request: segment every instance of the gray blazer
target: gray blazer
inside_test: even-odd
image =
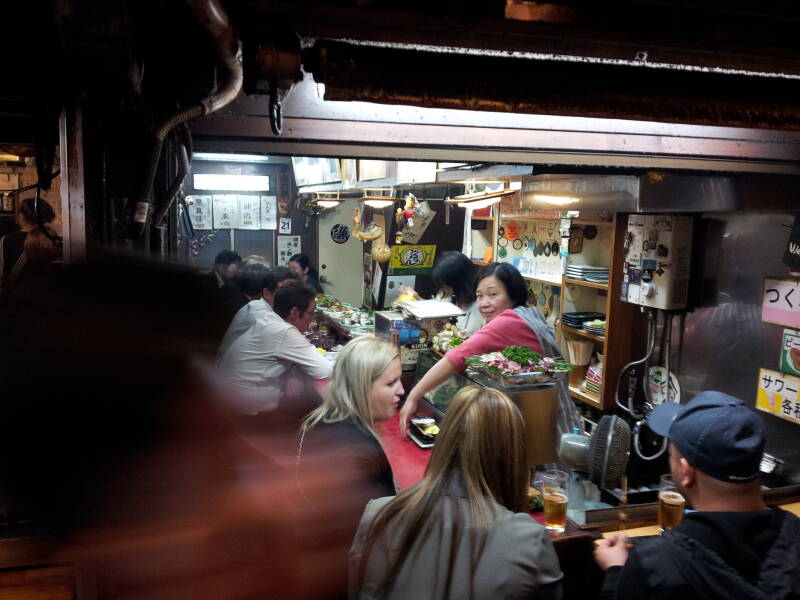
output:
[[[496,518],[474,572],[470,566],[470,556],[476,549],[469,535],[462,535],[453,561],[450,555],[455,519],[466,525],[469,518],[468,507],[465,498],[443,503],[443,521],[434,525],[433,530],[419,539],[410,552],[388,597],[392,599],[409,598],[444,599],[449,565],[454,564],[449,598],[484,600],[527,598],[560,599],[562,573],[552,543],[543,526],[524,513],[514,513],[495,503]],[[363,587],[357,590],[357,578],[367,531],[377,512],[393,498],[387,497],[368,502],[350,552],[350,599],[374,599],[378,588],[398,550],[397,542],[402,526],[391,525],[375,544],[368,559]]]

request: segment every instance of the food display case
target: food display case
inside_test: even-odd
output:
[[[525,424],[526,432],[528,464],[535,465],[553,462],[556,458],[556,422],[558,406],[557,378],[549,378],[545,381],[532,381],[505,385],[499,381],[469,368],[465,373],[457,373],[424,395],[419,404],[418,411],[422,416],[430,416],[441,422],[453,397],[462,388],[469,385],[476,385],[497,389],[507,395],[520,408]],[[441,357],[430,351],[422,351],[419,355],[415,376],[415,384]],[[567,375],[561,374],[557,377],[563,377]]]

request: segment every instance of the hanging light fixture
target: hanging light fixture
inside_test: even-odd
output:
[[[465,194],[446,199],[445,202],[450,203],[454,203],[461,207],[465,207],[477,209],[485,208],[493,205],[497,203],[505,196],[514,194],[516,190],[511,190],[501,189],[503,190],[485,191],[475,193]]]
[[[314,203],[323,208],[335,208],[341,203],[340,192],[336,191],[337,192],[315,192]]]
[[[393,205],[395,201],[393,194],[393,188],[364,188],[362,199],[365,205],[375,208],[382,209]]]

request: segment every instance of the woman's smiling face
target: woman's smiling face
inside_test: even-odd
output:
[[[508,309],[513,308],[514,304],[509,296],[505,287],[493,274],[482,279],[479,283],[476,290],[476,300],[479,311],[487,323],[491,322],[496,316]]]

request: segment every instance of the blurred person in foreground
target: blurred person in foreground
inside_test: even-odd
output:
[[[670,439],[670,469],[676,484],[696,511],[685,515],[681,524],[657,537],[638,541],[631,550],[625,535],[618,534],[602,541],[595,551],[595,559],[606,572],[602,597],[622,599],[647,598],[655,600],[744,599],[780,600],[800,597],[800,520],[791,513],[765,505],[760,488],[759,469],[765,443],[764,426],[759,416],[738,399],[717,391],[699,393],[685,405],[666,403],[657,406],[647,421],[653,431]]]
[[[234,340],[223,354],[219,364],[232,387],[229,404],[238,414],[255,415],[275,411],[280,406],[284,416],[295,418],[295,423],[313,407],[298,400],[314,398],[307,391],[307,383],[312,382],[320,387],[326,384],[332,373],[331,362],[324,358],[304,336],[316,310],[313,290],[302,282],[294,281],[276,289],[272,311],[261,314],[247,331]]]
[[[351,550],[350,584],[352,598],[470,598],[477,599],[534,598],[561,598],[561,570],[553,547],[544,527],[532,519],[528,511],[529,472],[525,457],[524,427],[521,415],[510,399],[496,390],[469,385],[458,392],[450,404],[423,480],[395,497],[380,498],[367,504]]]
[[[327,590],[337,597],[345,597],[347,588],[347,552],[357,527],[359,518],[368,501],[395,493],[395,481],[375,426],[396,416],[400,400],[404,392],[400,378],[402,373],[397,347],[371,336],[352,340],[340,353],[334,368],[332,381],[323,404],[308,415],[301,425],[297,445],[296,472],[298,485],[305,500],[298,508],[311,521],[304,535],[304,560],[309,566],[308,575],[316,578],[321,590]],[[320,474],[326,474],[329,480],[326,485],[319,481]]]
[[[297,551],[289,507],[297,502],[294,479],[242,443],[219,404],[218,396],[225,391],[211,369],[216,344],[205,327],[208,289],[203,277],[182,268],[151,264],[124,257],[102,258],[95,253],[93,264],[69,266],[54,275],[44,288],[12,302],[0,323],[0,411],[7,426],[0,438],[0,471],[4,518],[17,523],[36,523],[36,535],[44,533],[54,552],[39,559],[45,564],[74,565],[82,596],[107,599],[160,598],[202,600],[299,597],[296,571]]]

